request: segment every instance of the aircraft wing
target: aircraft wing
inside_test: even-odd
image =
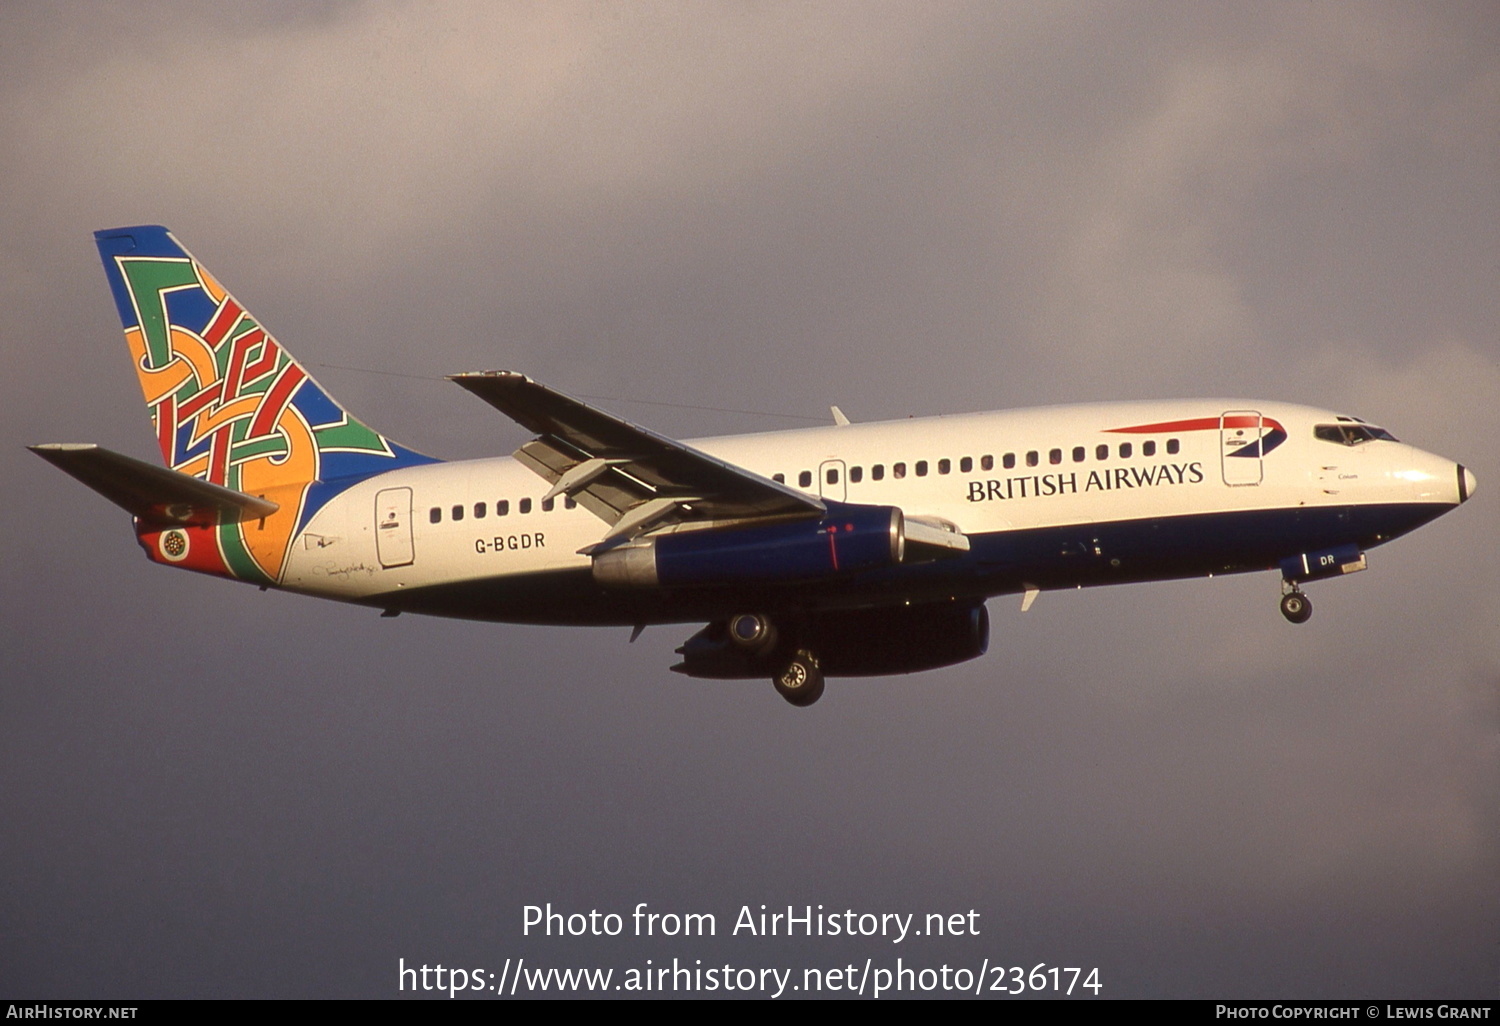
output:
[[[817,499],[617,417],[514,372],[460,373],[449,378],[540,436],[517,449],[514,456],[553,485],[547,498],[565,494],[612,526],[606,541],[627,538],[648,529],[682,521],[726,521],[823,514],[827,508]]]

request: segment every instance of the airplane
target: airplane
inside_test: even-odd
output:
[[[90,444],[40,444],[31,450],[132,514],[137,541],[154,563],[382,610],[528,624],[631,626],[707,622],[680,647],[674,671],[701,679],[766,678],[795,707],[818,701],[828,677],[914,673],[977,658],[989,645],[988,598],[1019,594],[1024,612],[1042,591],[1279,569],[1282,615],[1303,624],[1313,611],[1302,584],[1366,569],[1366,552],[1455,508],[1474,494],[1476,477],[1462,465],[1399,442],[1389,431],[1352,417],[1295,404],[1237,399],[1102,403],[854,424],[834,406],[832,426],[677,442],[509,370],[456,374],[449,379],[536,435],[507,457],[445,462],[391,441],[348,413],[161,225],[96,232],[96,240],[165,464],[155,465]]]

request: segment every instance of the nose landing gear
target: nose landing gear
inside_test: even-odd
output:
[[[1312,605],[1310,599],[1299,588],[1296,583],[1284,582],[1284,593],[1280,601],[1280,608],[1283,616],[1291,623],[1300,624],[1307,622],[1312,614]]]

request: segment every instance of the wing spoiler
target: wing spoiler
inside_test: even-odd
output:
[[[158,465],[151,464],[90,444],[42,444],[28,447],[31,451],[135,516],[150,521],[179,524],[203,525],[239,522],[264,518],[280,509],[278,503],[216,485]]]

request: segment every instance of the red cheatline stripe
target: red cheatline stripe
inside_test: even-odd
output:
[[[296,388],[306,375],[296,363],[288,363],[284,368],[259,406],[250,428],[249,437],[257,437],[269,433],[275,426]]]
[[[1216,429],[1220,426],[1220,417],[1200,418],[1118,428],[1114,429],[1106,429],[1106,433],[1158,433]],[[1229,418],[1230,426],[1234,426],[1235,418]]]
[[[1260,424],[1271,430],[1283,430],[1282,425],[1270,418],[1263,418],[1247,414],[1222,417],[1199,418],[1110,429],[1106,429],[1106,433],[1164,433],[1219,429],[1221,425],[1228,428],[1254,427]]]

